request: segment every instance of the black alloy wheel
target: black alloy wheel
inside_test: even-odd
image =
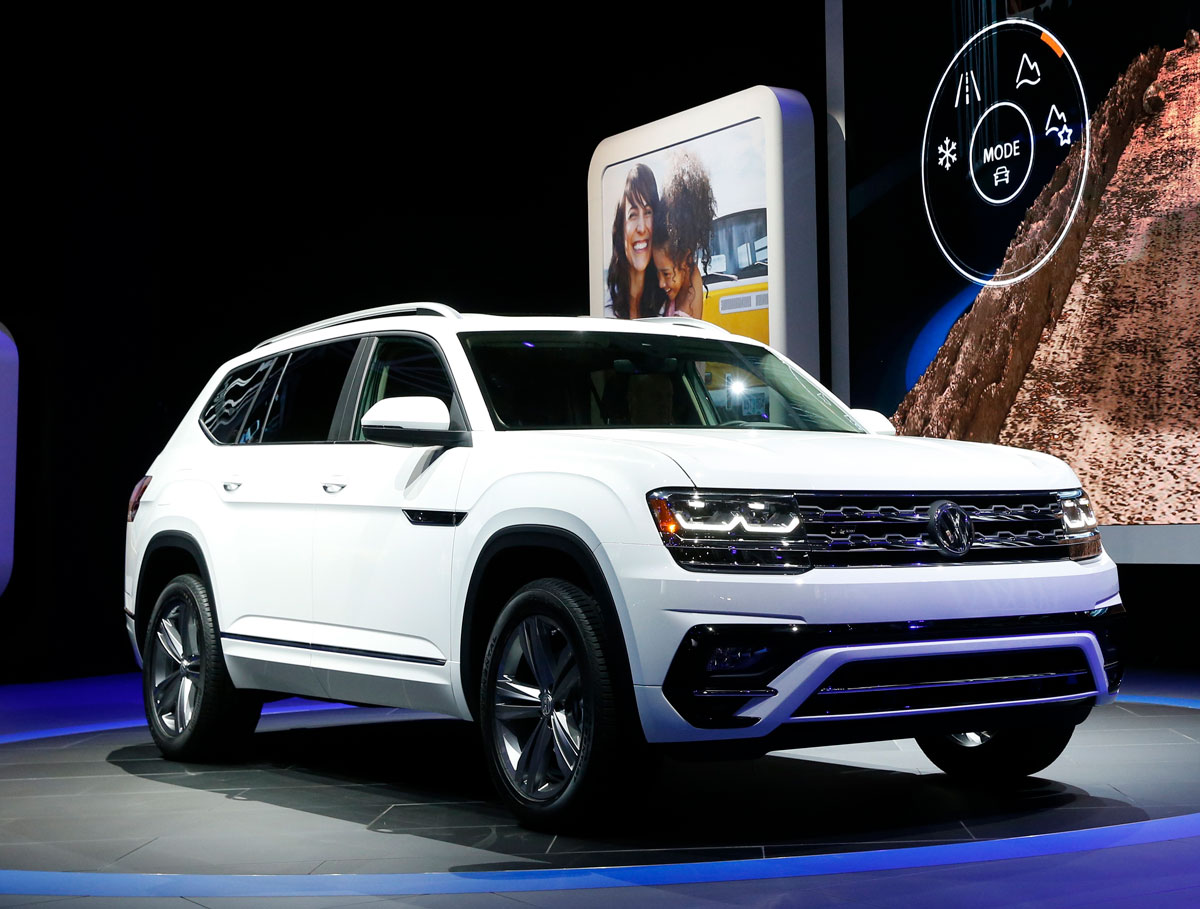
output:
[[[612,791],[620,758],[629,756],[630,734],[619,718],[608,656],[609,645],[601,612],[595,600],[580,588],[559,579],[542,579],[522,587],[508,602],[495,623],[483,665],[480,698],[480,720],[491,775],[496,788],[520,820],[527,825],[561,828],[591,815]]]
[[[187,574],[174,578],[162,591],[152,612],[143,649],[143,699],[152,736],[164,756],[176,760],[204,761],[226,757],[238,752],[253,731],[261,711],[262,701],[251,693],[235,689],[226,670],[212,604],[206,587],[197,575]]]

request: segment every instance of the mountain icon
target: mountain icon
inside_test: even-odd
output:
[[[1057,106],[1052,104],[1048,114],[1044,130],[1046,135],[1052,131],[1056,131],[1067,125],[1065,114],[1058,110]]]
[[[1027,54],[1023,54],[1018,69],[1016,84],[1016,88],[1020,88],[1023,85],[1035,85],[1039,83],[1041,79],[1040,69],[1039,65],[1031,60]]]

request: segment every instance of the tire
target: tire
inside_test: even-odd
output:
[[[496,789],[520,821],[528,826],[563,829],[586,818],[590,824],[604,818],[620,767],[645,749],[621,721],[612,677],[610,644],[599,606],[587,593],[560,579],[542,579],[524,586],[510,599],[495,623],[483,661],[479,714],[488,767]]]
[[[1006,784],[1036,773],[1053,763],[1064,751],[1074,731],[1074,725],[1004,729],[993,731],[935,735],[916,739],[918,746],[935,765],[949,776],[975,784]]]
[[[145,709],[152,736],[163,755],[172,760],[205,761],[232,756],[244,746],[257,723],[263,703],[253,695],[235,689],[226,670],[214,612],[207,589],[199,577],[187,573],[174,578],[162,591],[152,612],[143,649],[143,692]]]

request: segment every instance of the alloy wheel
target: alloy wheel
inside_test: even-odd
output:
[[[155,631],[155,645],[152,657],[152,673],[154,710],[164,731],[173,735],[179,735],[185,730],[195,714],[201,693],[203,660],[202,634],[198,612],[192,603],[181,599],[164,612]]]
[[[564,629],[555,620],[543,615],[529,615],[513,628],[503,642],[493,687],[494,745],[499,762],[513,787],[526,798],[541,801],[555,798],[572,781],[584,746],[585,713],[583,684],[577,656]]]

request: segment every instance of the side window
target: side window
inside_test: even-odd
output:
[[[331,426],[347,375],[359,343],[357,338],[293,351],[289,356],[269,405],[264,411],[255,406],[257,442],[268,443],[323,442],[329,439]]]
[[[248,444],[260,441],[271,409],[280,377],[288,361],[288,354],[275,359],[274,363],[268,371],[257,398],[249,409],[237,439],[238,444]]]
[[[246,417],[253,407],[269,377],[273,375],[272,366],[276,364],[276,358],[269,359],[246,365],[230,373],[221,384],[202,412],[201,422],[218,442],[228,444],[238,442]],[[269,386],[264,397],[268,402],[272,394]]]
[[[445,367],[437,351],[428,342],[412,337],[380,338],[367,372],[356,418],[354,438],[362,440],[360,418],[372,405],[383,398],[411,396],[430,396],[443,400],[450,412],[450,429],[465,429],[465,421]]]

